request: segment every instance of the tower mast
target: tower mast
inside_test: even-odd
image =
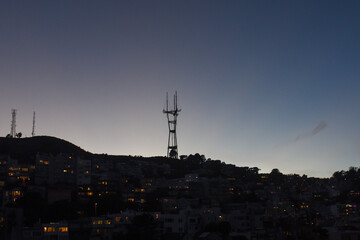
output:
[[[15,138],[16,136],[16,114],[17,110],[16,109],[12,109],[12,117],[11,126],[10,137]]]
[[[178,149],[176,131],[177,118],[178,114],[178,113],[182,110],[178,108],[177,103],[177,92],[175,92],[173,102],[173,108],[169,110],[169,105],[168,92],[166,95],[166,107],[163,111],[167,116],[169,133],[168,138],[167,157],[172,158],[178,158]]]
[[[33,120],[32,133],[32,137],[36,136],[35,135],[35,110],[33,113]]]

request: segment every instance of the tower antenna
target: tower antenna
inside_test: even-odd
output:
[[[16,115],[17,111],[16,109],[12,109],[12,117],[11,126],[10,137],[15,138],[16,136]]]
[[[32,133],[32,137],[36,136],[35,135],[35,110],[33,113],[33,120]]]
[[[176,131],[177,118],[178,114],[178,113],[182,110],[178,108],[177,103],[177,92],[175,92],[173,102],[173,109],[169,109],[169,105],[168,92],[166,95],[166,107],[163,111],[163,113],[167,115],[168,125],[169,130],[168,141],[167,153],[167,157],[177,159],[178,157],[178,149]]]

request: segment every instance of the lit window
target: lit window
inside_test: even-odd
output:
[[[13,191],[13,195],[16,196],[20,196],[21,194],[21,192],[19,191]]]
[[[61,232],[68,232],[68,227],[59,227],[58,231]]]
[[[55,232],[56,231],[55,227],[44,227],[44,232]]]
[[[27,176],[20,176],[19,178],[23,181],[29,180],[31,179]]]

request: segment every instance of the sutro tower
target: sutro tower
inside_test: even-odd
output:
[[[12,109],[12,115],[11,128],[10,137],[15,138],[16,136],[16,114],[17,110],[16,109]]]
[[[173,109],[169,110],[169,106],[168,93],[166,95],[166,108],[162,111],[167,115],[169,132],[168,140],[167,157],[174,158],[178,159],[178,150],[176,132],[177,117],[179,112],[182,110],[178,109],[177,102],[177,92],[175,92],[174,98]]]

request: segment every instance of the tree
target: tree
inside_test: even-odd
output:
[[[48,221],[58,221],[71,219],[75,219],[77,216],[77,214],[74,208],[72,203],[66,200],[61,200],[55,202],[49,206],[48,207],[46,213],[47,213]]]
[[[278,170],[280,169],[275,168],[273,169],[272,170],[270,174],[271,175],[282,175],[282,173]]]
[[[143,215],[135,216],[130,227],[129,231],[127,235],[127,239],[133,240],[142,239],[147,239],[152,240],[150,239],[155,239],[155,229],[156,225],[153,217],[149,214],[141,214]]]
[[[256,167],[252,167],[254,168],[249,168],[249,172],[250,170],[253,174],[258,175],[258,174],[261,169],[260,169]]]
[[[280,169],[274,168],[269,175],[270,178],[272,182],[274,182],[276,184],[281,184],[283,182],[284,176],[279,170]]]
[[[205,226],[204,231],[209,232],[215,232],[219,233],[224,237],[222,238],[226,239],[231,231],[231,226],[229,222],[225,221],[220,221],[222,222],[211,222],[209,223]]]
[[[16,203],[16,207],[21,208],[24,210],[24,216],[28,225],[32,225],[33,223],[37,222],[39,218],[41,218],[46,205],[45,206],[45,202],[40,193],[36,192],[26,192],[23,197],[17,200]]]
[[[231,231],[231,227],[230,223],[226,221],[223,221],[219,223],[218,226],[218,232],[222,234],[223,237],[227,237]]]

